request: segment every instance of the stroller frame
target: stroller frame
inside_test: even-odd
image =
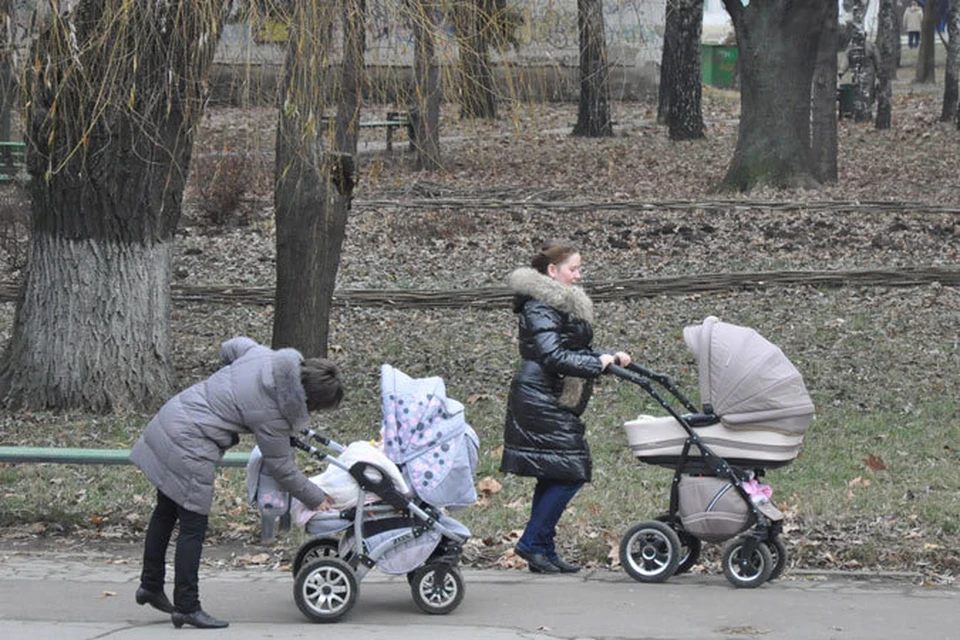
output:
[[[699,559],[701,540],[683,527],[679,512],[679,487],[683,475],[706,475],[728,480],[748,507],[748,524],[746,529],[727,543],[724,549],[722,564],[725,576],[736,587],[753,588],[780,576],[786,564],[786,549],[780,538],[783,516],[774,508],[770,518],[751,498],[744,487],[746,480],[764,475],[762,466],[747,470],[730,464],[726,459],[716,454],[701,439],[695,429],[721,422],[711,405],[705,404],[701,410],[681,392],[672,379],[635,363],[630,363],[626,368],[613,364],[606,369],[609,373],[640,386],[681,425],[687,435],[676,463],[659,462],[655,464],[675,469],[670,492],[669,511],[649,521],[640,522],[631,526],[620,541],[620,562],[629,575],[639,582],[664,582],[673,575],[689,571]],[[681,414],[653,383],[664,389],[690,413]],[[700,452],[699,456],[690,455],[694,446]]]
[[[430,614],[445,614],[454,610],[463,599],[465,588],[458,566],[466,536],[444,524],[444,515],[435,507],[414,497],[410,498],[399,492],[386,472],[376,465],[360,460],[349,467],[335,457],[294,435],[290,440],[293,447],[348,472],[358,485],[357,504],[349,508],[317,514],[310,521],[329,522],[335,529],[340,522],[346,525],[338,531],[353,529],[352,547],[345,551],[336,537],[322,536],[306,541],[298,551],[292,568],[295,577],[294,594],[296,603],[303,614],[314,622],[337,622],[350,611],[359,595],[359,583],[384,555],[400,546],[416,540],[430,531],[440,533],[441,539],[424,564],[406,574],[414,601],[421,610]],[[387,531],[398,530],[371,549],[364,538],[367,528],[378,523],[387,526]],[[302,435],[337,453],[344,452],[341,445],[311,429],[301,430]],[[381,502],[366,505],[368,494],[375,494]]]

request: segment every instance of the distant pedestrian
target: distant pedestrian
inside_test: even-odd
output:
[[[146,533],[140,585],[135,594],[136,601],[170,614],[174,627],[221,628],[229,624],[204,612],[200,604],[198,571],[213,498],[217,464],[226,450],[238,443],[240,434],[253,433],[263,457],[263,467],[280,486],[313,510],[324,502],[327,495],[296,468],[290,437],[309,425],[309,412],[336,407],[344,394],[338,369],[331,361],[317,358],[304,359],[298,351],[288,348],[275,351],[241,335],[221,344],[222,367],[211,376],[170,398],[151,420],[131,452],[131,460],[157,489],[157,502]],[[174,562],[175,574],[174,600],[171,604],[164,591],[166,551],[176,523],[180,522]]]
[[[904,14],[904,25],[908,35],[908,48],[913,49],[918,48],[920,44],[923,15],[923,9],[918,1],[908,7]]]
[[[584,483],[591,481],[592,461],[581,416],[591,396],[593,381],[612,363],[628,366],[630,358],[626,352],[606,353],[593,350],[593,307],[590,299],[578,284],[580,280],[581,256],[578,250],[566,243],[550,242],[534,256],[530,267],[521,267],[510,275],[508,283],[514,294],[513,310],[519,317],[519,349],[522,362],[512,381],[507,402],[501,472],[536,478],[530,518],[514,552],[527,561],[530,571],[541,573],[571,573],[579,571],[579,565],[560,559],[555,546],[556,526],[567,505]]]

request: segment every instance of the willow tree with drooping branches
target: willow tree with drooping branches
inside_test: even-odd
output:
[[[357,133],[361,115],[364,54],[365,9],[363,0],[295,0],[288,16],[289,36],[280,96],[276,147],[275,210],[277,257],[277,277],[273,339],[274,348],[293,346],[309,357],[327,355],[330,312],[356,172]],[[334,45],[339,33],[339,46]]]
[[[57,13],[58,3],[50,4],[49,15],[33,46],[25,76],[27,161],[33,207],[31,257],[22,282],[11,339],[0,373],[0,393],[9,406],[107,411],[156,405],[170,394],[172,383],[170,332],[170,277],[174,235],[180,214],[195,133],[201,120],[205,101],[205,83],[222,27],[226,1],[205,0],[132,3],[121,0],[80,0],[69,13]]]

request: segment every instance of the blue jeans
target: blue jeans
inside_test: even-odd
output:
[[[157,490],[157,502],[146,533],[140,586],[151,591],[162,591],[164,586],[166,553],[175,525],[179,521],[180,529],[177,541],[174,564],[175,571],[174,602],[176,610],[185,613],[193,613],[201,608],[199,597],[199,569],[203,544],[208,525],[208,516],[191,511],[179,505],[163,493]]]
[[[521,537],[516,546],[527,552],[544,554],[549,558],[556,557],[555,542],[556,526],[567,505],[584,483],[580,481],[572,483],[539,478],[534,492],[530,518]]]
[[[920,46],[921,38],[921,33],[917,31],[917,32],[912,31],[908,33],[908,46],[911,50]]]

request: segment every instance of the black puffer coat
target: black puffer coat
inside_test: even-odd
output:
[[[602,367],[598,352],[592,350],[592,303],[581,288],[562,284],[530,268],[521,268],[512,273],[508,282],[515,294],[514,311],[519,314],[519,346],[522,362],[511,384],[504,430],[504,449],[500,470],[506,473],[565,481],[590,481],[592,470],[591,456],[585,437],[585,425],[580,418],[591,395],[593,379],[601,375]]]

